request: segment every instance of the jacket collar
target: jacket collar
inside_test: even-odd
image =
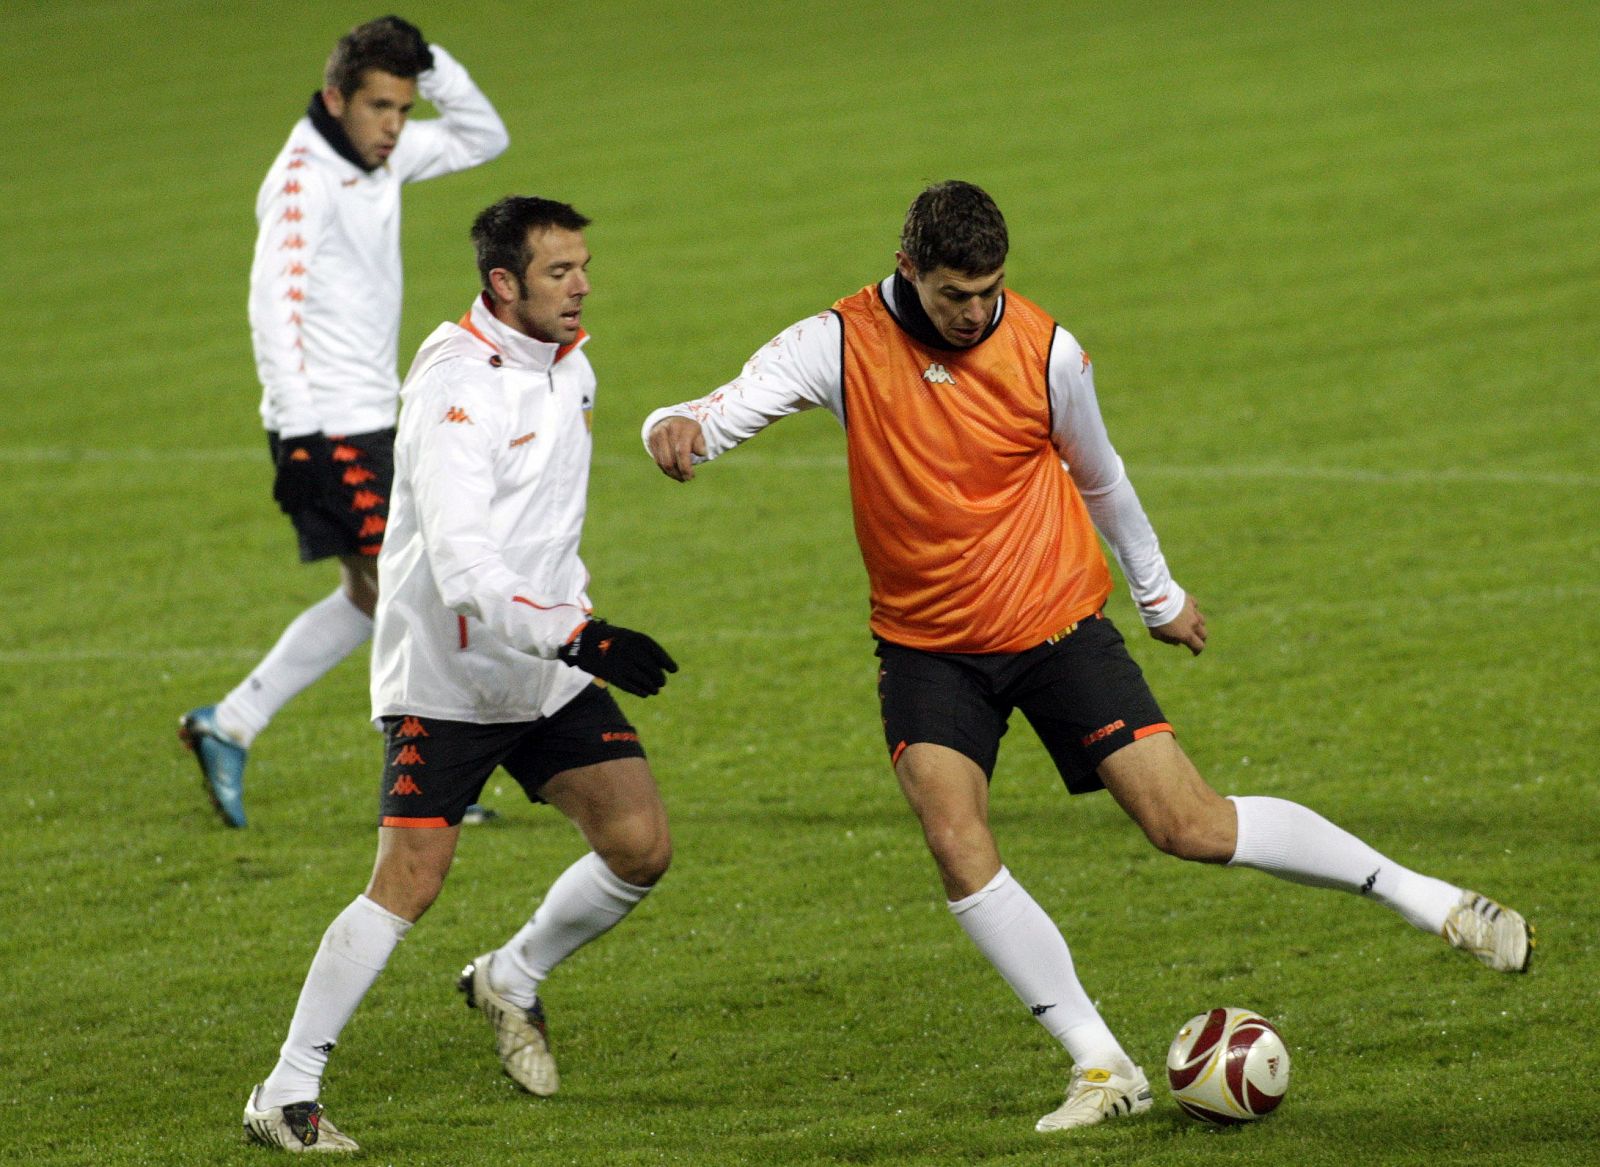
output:
[[[587,342],[589,335],[581,329],[577,338],[572,342],[564,344],[542,341],[507,326],[496,317],[489,304],[487,294],[481,292],[459,324],[492,351],[491,364],[497,361],[503,366],[547,373],[561,360]]]

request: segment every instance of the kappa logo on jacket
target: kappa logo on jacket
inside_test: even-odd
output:
[[[941,363],[933,363],[922,373],[922,379],[931,384],[956,384],[955,379]]]
[[[471,418],[463,409],[452,405],[447,410],[442,419],[446,422],[462,424],[473,424]]]

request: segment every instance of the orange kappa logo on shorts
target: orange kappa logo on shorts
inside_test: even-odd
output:
[[[1088,747],[1108,737],[1119,730],[1126,728],[1125,720],[1119,719],[1109,724],[1104,726],[1082,739],[1082,746]]]
[[[388,793],[392,796],[422,795],[423,791],[409,774],[400,774]]]

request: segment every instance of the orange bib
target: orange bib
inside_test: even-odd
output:
[[[1055,323],[1033,303],[1006,291],[1002,322],[990,336],[969,350],[938,350],[919,345],[893,320],[875,284],[835,304],[844,326],[844,389],[848,459],[855,529],[870,580],[872,632],[893,643],[923,650],[972,653],[1017,652],[1036,646],[1102,607],[1112,588],[1109,570],[1081,497],[1052,445],[1047,369]]]

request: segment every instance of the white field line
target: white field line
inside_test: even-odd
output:
[[[1464,467],[1411,470],[1376,470],[1356,467],[1268,464],[1175,464],[1149,462],[1129,466],[1134,483],[1146,478],[1274,480],[1399,487],[1466,484],[1600,488],[1600,473],[1535,471]],[[122,449],[76,449],[69,447],[0,447],[0,465],[87,463],[255,462],[266,464],[265,446],[169,450],[133,447]],[[716,470],[745,468],[811,471],[845,468],[844,454],[791,455],[744,449],[717,462]],[[642,449],[637,458],[603,452],[595,457],[596,464],[608,467],[638,465],[646,459]]]
[[[203,449],[162,449],[133,447],[116,449],[61,447],[0,447],[0,464],[49,464],[79,462],[104,463],[121,463],[226,462],[249,460],[268,461],[267,448],[264,441],[260,447],[227,447]]]
[[[118,664],[133,662],[157,667],[195,662],[230,661],[247,666],[259,660],[272,645],[267,643],[256,649],[236,647],[198,648],[159,647],[155,648],[97,647],[82,646],[40,650],[34,649],[0,650],[0,665],[73,665]]]
[[[142,648],[78,646],[53,649],[0,650],[0,667],[67,666],[72,665],[118,667],[134,662],[145,670],[184,667],[192,663],[236,662],[243,669],[260,659],[269,644],[251,648],[235,646],[208,648],[154,647]],[[1217,611],[1225,608],[1227,622],[1268,621],[1283,623],[1356,611],[1376,618],[1403,619],[1417,605],[1361,598],[1302,598],[1290,604],[1267,604],[1251,601],[1215,605],[1211,614],[1214,627],[1218,623]],[[1551,606],[1600,600],[1600,584],[1530,586],[1431,596],[1429,603],[1455,610],[1505,611],[1518,606]],[[726,644],[816,643],[819,639],[852,638],[860,646],[871,647],[864,614],[858,624],[802,627],[784,623],[750,626],[701,625],[696,632],[697,639]],[[1138,617],[1119,611],[1119,625],[1130,638],[1138,633]]]

